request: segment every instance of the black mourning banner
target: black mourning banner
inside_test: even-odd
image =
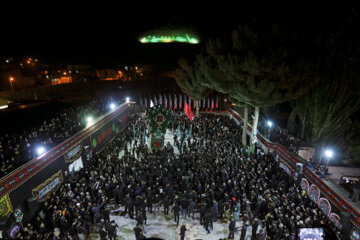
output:
[[[49,178],[44,182],[38,186],[36,188],[32,189],[32,193],[35,198],[40,202],[45,200],[49,197],[51,193],[57,190],[63,181],[62,171],[60,169],[59,171]]]
[[[70,163],[76,160],[80,157],[81,154],[83,149],[83,145],[82,144],[78,144],[80,145],[77,145],[73,148],[64,154],[64,158],[66,163]]]

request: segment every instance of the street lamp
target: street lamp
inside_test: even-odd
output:
[[[130,98],[128,97],[126,97],[126,103],[129,103],[130,102]]]
[[[38,156],[42,155],[45,151],[45,149],[42,145],[41,147],[38,147],[36,151],[37,151]]]
[[[93,118],[90,116],[89,115],[86,119],[87,123],[87,127],[91,126],[93,123]]]
[[[111,110],[114,110],[116,106],[114,103],[112,103],[109,105]]]
[[[331,149],[326,149],[325,152],[324,152],[327,159],[326,169],[328,166],[328,165],[330,158],[332,158],[334,153],[333,152]]]
[[[270,140],[270,136],[271,130],[273,123],[272,121],[268,120],[267,124],[269,127],[268,139]]]
[[[13,81],[15,80],[14,77],[10,76],[9,79],[10,85],[11,87],[12,97],[14,100],[14,94]]]

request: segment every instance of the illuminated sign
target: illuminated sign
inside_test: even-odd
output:
[[[159,43],[159,42],[163,43],[180,42],[194,44],[198,44],[199,42],[199,40],[193,37],[190,37],[189,34],[186,34],[182,36],[181,35],[163,36],[150,35],[146,37],[141,38],[139,41],[142,43]]]

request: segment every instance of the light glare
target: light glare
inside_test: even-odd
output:
[[[38,147],[37,150],[37,154],[40,155],[44,153],[45,152],[45,148],[43,147]]]
[[[329,149],[325,151],[325,156],[329,158],[332,158],[333,154],[333,151]]]
[[[112,103],[110,105],[110,109],[113,110],[114,110],[116,106],[114,105],[116,104]]]

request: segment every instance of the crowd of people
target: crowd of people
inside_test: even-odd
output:
[[[350,197],[352,202],[356,202],[360,200],[359,198],[360,192],[360,177],[358,176],[348,176],[344,175],[340,177],[340,182],[339,184],[350,193],[349,197],[349,199]]]
[[[276,124],[272,122],[272,126],[271,127],[268,125],[269,119],[264,118],[266,117],[259,116],[258,125],[258,131],[266,138],[273,142],[279,143],[285,147],[290,151],[298,155],[298,151],[300,147],[304,146],[308,146],[310,144],[308,144],[299,138],[292,135],[287,129],[283,128]],[[243,115],[244,110],[243,109],[239,107],[235,107],[235,108],[242,117]],[[248,120],[250,125],[253,123],[253,118],[250,113]]]
[[[57,145],[82,129],[86,127],[86,117],[89,116],[98,117],[110,110],[108,105],[112,101],[120,103],[121,98],[120,96],[104,97],[98,97],[91,101],[77,106],[63,108],[59,111],[49,113],[47,112],[43,112],[36,122],[39,123],[32,127],[24,129],[17,127],[13,129],[9,129],[8,125],[10,124],[5,118],[1,120],[0,137],[0,178],[4,176],[23,164],[33,159],[37,156],[37,147],[42,146],[48,150]],[[19,121],[27,121],[27,119],[22,119]]]
[[[278,125],[273,126],[270,128],[268,124],[268,120],[264,119],[260,119],[262,120],[259,120],[258,128],[261,133],[265,135],[263,136],[267,138],[271,141],[274,142],[279,143],[285,147],[290,151],[298,155],[298,151],[300,147],[309,145],[300,139],[296,137],[289,133],[290,132],[286,129],[282,128]]]
[[[162,150],[151,151],[146,144],[146,139],[141,134],[145,128],[145,118],[135,120],[106,147],[100,154],[96,155],[78,172],[70,178],[65,179],[64,185],[45,202],[35,221],[26,225],[18,234],[18,239],[85,239],[91,234],[98,234],[101,239],[116,239],[118,226],[110,217],[110,210],[121,206],[120,215],[135,219],[137,223],[133,230],[135,239],[145,239],[146,233],[144,227],[149,213],[170,215],[178,226],[182,218],[192,218],[203,226],[207,233],[212,234],[213,222],[228,222],[230,233],[223,238],[233,239],[235,232],[241,230],[240,240],[246,238],[247,228],[251,228],[251,239],[282,239],[286,240],[295,239],[297,227],[321,227],[328,226],[335,229],[333,224],[318,207],[279,165],[271,155],[267,155],[260,151],[256,154],[247,153],[241,145],[241,127],[224,115],[204,114],[194,119],[190,136],[190,121],[182,114],[176,114],[172,129],[174,133],[174,145],[166,144]],[[186,227],[181,225],[181,238],[186,237]]]
[[[309,168],[321,178],[324,179],[329,173],[329,169],[324,165],[322,165],[313,161],[311,158],[307,165],[308,169]]]

